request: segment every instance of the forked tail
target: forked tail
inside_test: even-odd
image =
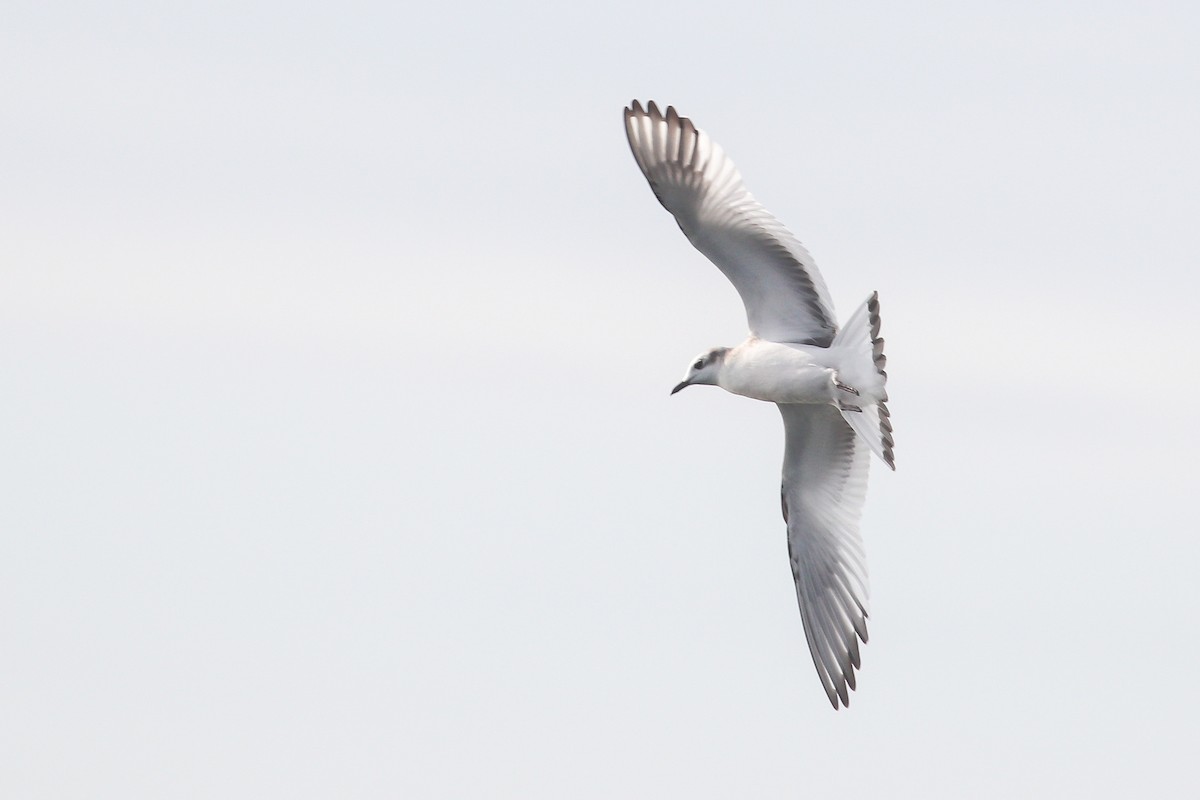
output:
[[[886,404],[888,399],[886,388],[886,357],[884,353],[884,339],[880,337],[879,293],[875,293],[855,311],[846,324],[836,335],[830,349],[842,350],[838,373],[840,382],[859,390],[859,397],[854,399],[859,410],[842,409],[843,417],[881,460],[894,470],[893,439],[889,412]]]

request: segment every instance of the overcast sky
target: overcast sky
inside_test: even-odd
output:
[[[8,3],[0,24],[0,746],[0,796],[16,798],[329,798],[1130,797],[1193,787],[1200,691],[1197,477],[1196,228],[1200,213],[1200,13],[1194,3],[412,3]],[[811,664],[796,608],[777,496],[783,433],[774,408],[704,387],[667,397],[697,351],[742,340],[746,321],[733,287],[688,244],[648,189],[625,144],[620,110],[634,97],[673,104],[725,146],[753,191],[814,253],[843,318],[874,289],[881,295],[899,470],[874,469],[862,526],[871,570],[871,639],[849,710],[832,712]]]

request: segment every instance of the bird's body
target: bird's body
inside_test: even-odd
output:
[[[842,354],[838,349],[788,343],[772,342],[753,336],[729,351],[718,374],[717,385],[732,393],[763,401],[791,404],[829,404],[837,406],[858,404],[853,399],[862,397],[861,390],[851,384],[842,384],[854,389],[856,394],[838,388],[839,377],[844,368]]]
[[[856,686],[855,670],[860,666],[859,641],[867,642],[867,573],[858,523],[865,497],[869,452],[873,452],[894,470],[893,445],[877,294],[858,307],[840,330],[826,286],[807,250],[746,191],[736,168],[717,144],[669,106],[664,116],[652,101],[645,110],[635,101],[624,113],[631,152],[660,202],[670,211],[689,240],[729,278],[743,299],[750,328],[750,338],[734,348],[718,347],[699,355],[672,393],[695,384],[717,385],[732,393],[777,404],[785,423],[785,449],[781,493],[790,561],[806,637],[820,680],[834,708],[848,703],[848,691]]]
[[[718,374],[717,385],[732,393],[767,402],[813,404],[834,403],[837,397],[836,370],[822,364],[821,354],[812,346],[771,342],[753,336],[729,351]]]

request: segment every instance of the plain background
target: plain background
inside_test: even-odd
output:
[[[1200,209],[1200,11],[1188,2],[836,3],[46,3],[9,0],[0,30],[0,796],[15,798],[258,797],[1122,797],[1185,793],[1193,786],[1200,670],[1197,516],[1196,223]],[[620,109],[634,97],[675,104],[731,153],[752,191],[811,248],[843,316],[878,289],[888,346],[899,471],[874,468],[863,525],[872,574],[871,640],[850,709],[832,712],[803,644],[779,511],[780,419],[771,407],[702,387],[667,397],[696,352],[744,337],[742,309],[726,280],[687,244],[639,175],[625,144]]]

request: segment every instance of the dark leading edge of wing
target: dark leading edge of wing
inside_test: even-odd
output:
[[[867,573],[865,556],[858,523],[865,498],[870,453],[868,449],[832,405],[778,405],[785,424],[786,440],[781,493],[791,567],[806,638],[819,678],[834,709],[849,703],[849,691],[856,688],[855,670],[861,667],[859,641],[867,642]]]
[[[669,106],[664,117],[653,101],[644,109],[636,100],[625,111],[626,132],[633,155],[659,201],[671,212],[688,239],[728,277],[743,299],[751,332],[765,340],[829,346],[837,329],[833,305],[815,262],[799,241],[747,191],[735,166],[714,141]]]

